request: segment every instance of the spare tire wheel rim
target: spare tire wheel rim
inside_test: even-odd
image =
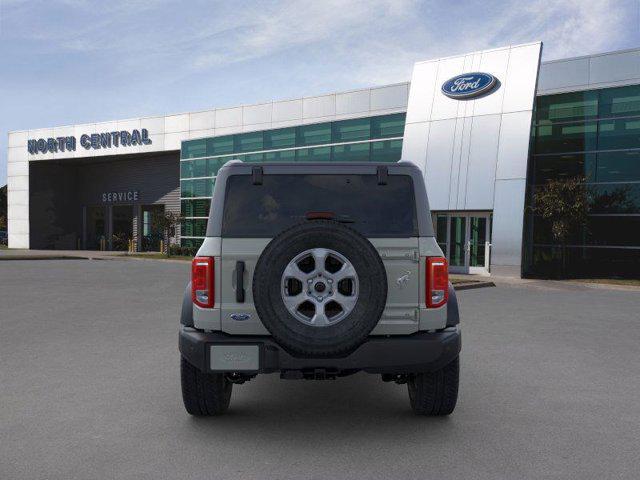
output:
[[[345,256],[334,250],[322,248],[313,248],[302,252],[292,259],[285,268],[282,276],[281,287],[281,294],[283,302],[288,311],[301,323],[315,327],[325,327],[334,325],[346,318],[354,309],[358,300],[359,286],[358,275],[352,264]]]

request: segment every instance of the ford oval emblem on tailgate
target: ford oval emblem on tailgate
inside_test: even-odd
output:
[[[235,313],[230,315],[231,319],[235,320],[236,321],[245,321],[249,319],[250,319],[251,315],[246,313]]]

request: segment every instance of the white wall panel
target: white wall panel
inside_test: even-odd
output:
[[[8,163],[17,162],[24,162],[28,161],[28,153],[26,145],[19,147],[8,147],[7,160]]]
[[[148,129],[149,135],[156,134],[164,134],[164,123],[165,125],[164,117],[147,117],[140,119],[140,128]]]
[[[166,133],[163,135],[164,141],[164,148],[167,150],[180,150],[181,146],[181,143],[185,136],[183,132],[176,132],[174,133]]]
[[[447,210],[449,207],[449,200],[450,178],[453,158],[456,121],[455,119],[450,119],[446,120],[436,121],[430,123],[428,143],[426,146],[426,161],[425,178],[430,206],[432,210]]]
[[[297,100],[283,101],[273,103],[272,122],[282,122],[302,119],[303,105],[302,98]]]
[[[421,122],[419,123],[407,124],[405,128],[402,150],[402,155],[401,160],[413,163],[420,167],[424,175],[425,171],[428,139],[431,123],[427,122]]]
[[[458,124],[462,124],[462,129],[460,133],[460,151],[457,162],[455,156],[452,163],[454,171],[457,170],[457,176],[452,174],[451,192],[450,199],[450,209],[463,210],[465,207],[466,187],[468,182],[468,165],[469,159],[474,117],[469,116],[462,119],[458,119]]]
[[[480,61],[478,66],[474,66],[472,70],[484,72],[494,75],[501,84],[503,83],[507,73],[507,69],[509,62],[510,49],[500,49],[483,53],[477,56]],[[501,113],[505,90],[503,85],[500,85],[497,89],[490,94],[476,100],[472,100],[473,106],[473,116]]]
[[[523,231],[524,201],[526,179],[514,179],[512,180],[496,180],[495,185],[495,196],[493,212],[492,255],[491,259],[492,265],[507,266],[519,266],[521,262],[522,238]]]
[[[9,230],[8,236],[9,248],[25,249],[29,249],[29,237],[28,233],[24,234],[19,234],[13,233]]]
[[[220,109],[215,111],[215,128],[220,128],[236,126],[242,126],[242,107],[238,107],[236,108]]]
[[[532,115],[532,111],[521,111],[523,112],[505,113],[502,118],[502,125],[500,131],[499,147],[496,174],[496,179],[526,178],[527,161],[530,141],[530,136],[522,132],[530,132]]]
[[[421,122],[425,122],[431,119],[431,111],[436,87],[438,66],[438,62],[420,62],[415,64],[412,76],[411,86],[409,96],[407,115],[407,123]]]
[[[8,176],[7,180],[8,190],[24,190],[28,191],[29,187],[29,177],[26,175],[22,176]]]
[[[570,61],[560,61],[545,63],[541,63],[538,87],[538,91],[553,90],[570,87],[586,86],[589,82],[589,58],[585,58],[574,59]]]
[[[461,204],[461,209],[472,210],[489,210],[493,209],[495,173],[501,124],[501,114],[486,115],[473,118],[473,128],[470,141],[466,181],[464,192],[465,201]]]
[[[404,108],[407,106],[408,98],[408,84],[401,84],[371,89],[371,96],[370,100],[371,104],[371,110],[381,110],[395,108]]]
[[[272,127],[271,123],[263,123],[261,124],[253,124],[245,125],[243,126],[241,131],[244,132],[251,132],[264,130],[269,129]]]
[[[141,119],[129,119],[127,120],[120,120],[116,122],[118,130],[125,130],[130,131],[136,129],[140,129]],[[85,127],[83,133],[91,134],[92,133],[99,133],[99,130],[97,130],[97,124],[93,124],[93,129],[87,130]]]
[[[151,144],[139,146],[139,150],[141,153],[145,152],[161,151],[165,150],[165,134],[149,134],[149,139],[151,140]],[[181,136],[185,135],[185,132],[182,132],[175,136]]]
[[[606,54],[608,55],[597,55],[590,58],[590,67],[589,80],[591,84],[606,83],[626,80],[632,78],[640,78],[640,51],[635,50],[625,52]]]
[[[28,176],[29,172],[29,166],[28,162],[12,162],[7,164],[7,177],[23,175]]]
[[[243,125],[259,124],[270,123],[272,119],[272,111],[273,103],[267,103],[265,104],[247,106],[243,107]]]
[[[10,132],[8,136],[8,148],[15,147],[22,147],[27,145],[28,131],[17,131],[15,132]]]
[[[533,109],[534,98],[539,68],[539,62],[541,50],[541,44],[531,44],[522,46],[512,47],[509,58],[509,68],[504,83],[505,92],[504,93],[503,112],[513,112]]]
[[[213,129],[215,126],[215,110],[208,110],[210,111],[196,112],[190,114],[190,125],[189,123],[190,130],[202,130]]]
[[[164,132],[167,133],[184,132],[189,130],[190,128],[189,114],[181,114],[177,115],[165,116],[165,121]]]
[[[196,139],[210,137],[215,136],[215,129],[211,128],[211,129],[194,130],[190,130],[189,137],[189,139]]]
[[[12,217],[9,217],[11,221],[11,233],[15,235],[15,234],[20,235],[29,235],[29,224],[28,220],[20,219],[16,219]],[[20,213],[16,213],[14,208],[11,213],[15,215],[20,215]],[[21,248],[16,246],[10,246],[10,248]]]
[[[370,108],[370,90],[366,89],[338,94],[336,94],[336,115],[347,115],[367,112]]]
[[[7,196],[11,198],[11,205],[17,206],[18,205],[27,207],[26,211],[28,214],[29,196],[29,190],[17,190],[13,189],[9,191]]]
[[[464,57],[453,57],[439,61],[437,79],[433,89],[434,91],[434,96],[430,119],[433,120],[438,120],[458,117],[459,108],[464,107],[466,102],[449,98],[442,94],[440,90],[442,84],[451,78],[461,73],[465,72],[464,67]],[[410,111],[411,106],[407,107]]]
[[[228,135],[242,132],[242,128],[244,128],[240,125],[236,125],[238,126],[224,127],[219,127],[215,128],[215,136]]]
[[[324,95],[326,96],[311,97],[303,99],[303,119],[307,119],[331,116],[335,115],[336,95]]]

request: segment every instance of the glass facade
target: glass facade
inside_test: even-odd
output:
[[[575,276],[603,276],[640,277],[640,159],[640,85],[619,87],[537,97],[528,169],[527,206],[525,217],[523,272],[526,276],[556,276],[560,265],[564,262],[567,274]],[[589,212],[586,225],[571,232],[567,245],[563,248],[553,240],[550,223],[534,213],[535,192],[550,180],[577,177],[585,177],[589,201]]]
[[[218,170],[229,160],[238,159],[248,162],[350,162],[396,162],[400,159],[405,121],[405,113],[305,125],[209,138],[191,140],[182,142],[180,178],[182,214],[185,218],[181,226],[181,246],[198,247],[204,238],[213,188]]]

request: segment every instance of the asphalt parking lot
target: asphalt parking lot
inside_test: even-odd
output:
[[[410,410],[405,386],[382,383],[379,378],[363,374],[326,382],[284,381],[275,376],[263,376],[234,389],[230,412],[221,418],[195,419],[185,414],[180,397],[177,343],[177,314],[190,265],[157,261],[110,260],[0,261],[0,479],[210,478],[241,479],[376,479],[381,478],[498,479],[627,479],[640,477],[640,292],[541,282],[459,292],[463,322],[462,378],[459,405],[452,417],[435,419],[415,417]]]

